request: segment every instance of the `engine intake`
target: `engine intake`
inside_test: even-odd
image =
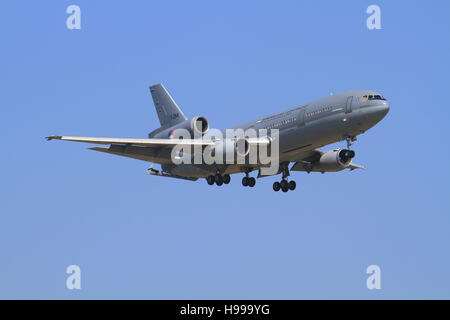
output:
[[[209,121],[204,117],[198,116],[191,119],[191,129],[194,134],[199,134],[202,136],[206,134],[209,130],[210,126],[209,125]]]
[[[338,159],[340,164],[346,167],[347,166],[350,164],[352,158],[354,158],[355,154],[355,152],[351,150],[350,150],[342,149],[344,150],[340,150],[338,154]]]

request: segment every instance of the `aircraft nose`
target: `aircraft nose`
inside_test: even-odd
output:
[[[382,104],[375,106],[372,113],[373,115],[374,120],[377,122],[381,120],[386,116],[390,109],[390,105],[389,102],[385,101],[383,101]]]
[[[383,116],[383,117],[388,113],[390,109],[390,105],[388,101],[384,101],[384,103],[382,105],[382,112],[384,113]]]

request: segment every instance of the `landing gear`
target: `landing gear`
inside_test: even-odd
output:
[[[211,175],[207,177],[206,180],[208,184],[209,185],[213,185],[215,181],[215,177],[212,175]]]
[[[216,185],[221,186],[224,184],[229,184],[231,179],[230,175],[226,174],[222,176],[219,172],[218,174],[214,175],[211,175],[206,178],[208,185],[214,185],[212,184],[216,183]]]
[[[284,193],[288,191],[289,191],[289,182],[288,184],[287,180],[283,179],[280,184],[282,192],[284,192]]]
[[[223,183],[223,179],[221,175],[220,174],[216,174],[215,177],[215,181],[216,185],[221,186]]]
[[[249,186],[250,188],[254,187],[256,183],[256,179],[253,177],[249,177],[249,173],[253,170],[250,168],[243,168],[243,170],[245,173],[245,177],[242,178],[242,185],[245,187]]]
[[[288,182],[287,178],[289,175],[288,163],[282,163],[281,166],[282,176],[282,180],[279,182],[274,182],[273,187],[273,191],[277,192],[281,190],[285,193],[286,192],[295,190],[296,186],[296,182],[292,180]]]
[[[347,144],[347,149],[351,149],[350,148],[353,143],[351,142],[355,142],[357,139],[357,137],[355,136],[345,136],[344,139],[346,140]]]
[[[224,184],[228,184],[230,183],[231,179],[230,175],[226,174],[224,175],[223,176],[223,182]]]
[[[286,179],[284,179],[279,182],[274,182],[273,185],[273,189],[276,193],[277,192],[281,190],[284,192],[288,192],[290,189],[291,191],[295,190],[296,186],[296,182],[292,180],[288,182]]]
[[[281,184],[278,182],[274,182],[273,186],[273,190],[276,192],[278,192],[281,188]]]
[[[296,186],[296,182],[293,180],[291,181],[290,181],[288,185],[290,191],[291,189],[291,191],[295,190]]]
[[[256,179],[253,177],[243,177],[242,181],[242,185],[245,187],[249,186],[250,187],[254,187],[256,183]]]

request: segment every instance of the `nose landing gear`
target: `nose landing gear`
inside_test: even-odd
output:
[[[345,136],[344,139],[346,140],[347,144],[347,149],[351,149],[350,148],[357,139],[357,137],[355,136]]]

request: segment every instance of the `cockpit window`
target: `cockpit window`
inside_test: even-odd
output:
[[[364,95],[361,100],[361,102],[364,102],[368,100],[386,100],[385,98],[380,95]]]

